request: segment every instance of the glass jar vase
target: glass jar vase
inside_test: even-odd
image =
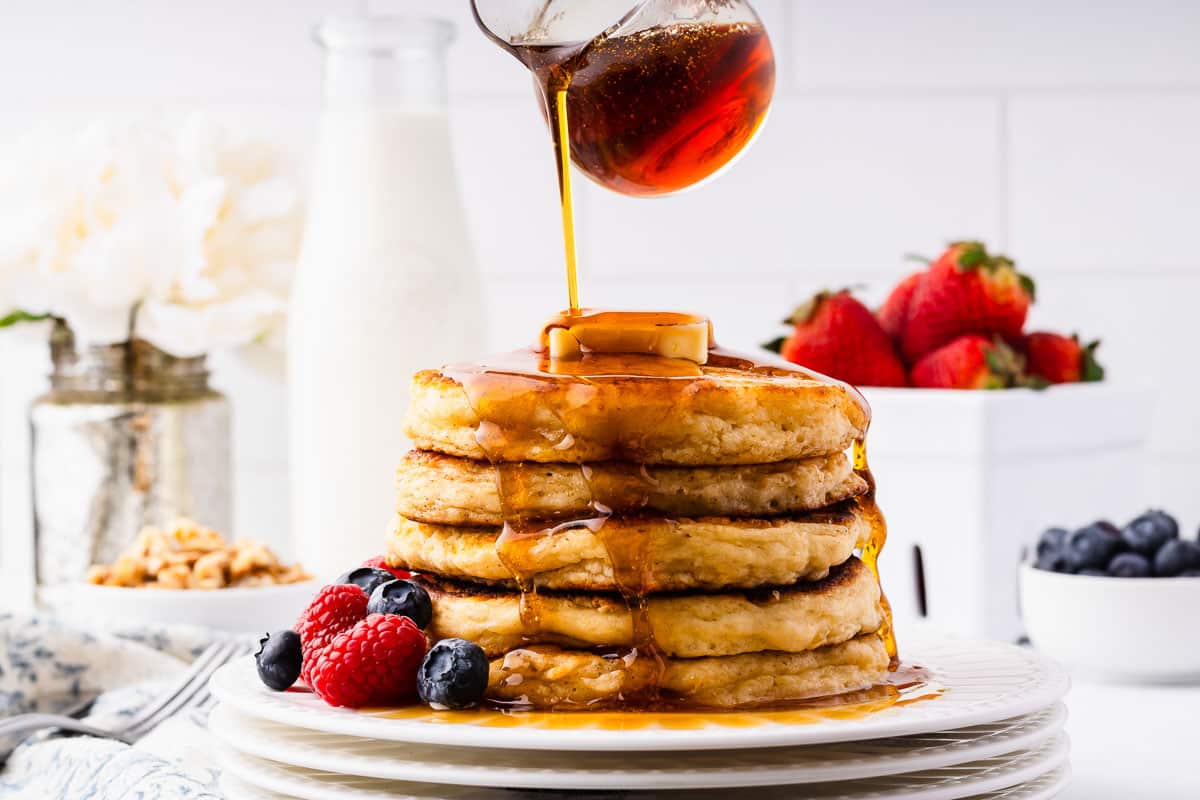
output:
[[[50,339],[52,366],[49,391],[35,399],[30,411],[31,431],[35,569],[38,589],[83,579],[91,564],[112,562],[146,524],[166,524],[181,515],[228,533],[231,525],[231,420],[228,399],[209,387],[205,357],[176,358],[139,339],[111,345],[77,347],[69,327],[58,322]]]

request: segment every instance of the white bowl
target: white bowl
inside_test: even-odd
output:
[[[106,626],[116,627],[157,626],[188,624],[230,633],[262,633],[291,627],[322,585],[317,581],[273,586],[203,590],[184,590],[116,587],[80,584],[57,588],[44,596],[45,601],[57,611],[100,621]]]
[[[1200,606],[1200,578],[1120,578],[1063,574],[1040,570],[1026,563],[1020,567],[1021,606],[1027,631],[1034,647],[1063,662],[1079,675],[1110,681],[1141,683],[1187,683],[1200,681],[1200,635],[1196,634],[1191,617]]]

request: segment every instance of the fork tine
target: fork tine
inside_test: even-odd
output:
[[[193,662],[188,669],[161,693],[155,697],[134,716],[120,727],[121,732],[126,733],[139,726],[158,714],[178,696],[189,689],[191,685],[213,660],[230,648],[232,644],[229,640],[216,641],[205,649]]]
[[[236,651],[236,643],[227,640],[219,643],[210,651],[205,651],[205,658],[189,675],[187,680],[175,687],[175,691],[166,695],[149,714],[145,714],[129,724],[125,732],[132,738],[139,738],[167,718],[174,714],[195,695],[206,687],[209,676]]]
[[[220,667],[232,660],[250,652],[250,646],[242,642],[232,641],[213,658],[208,660],[203,669],[194,676],[184,691],[180,691],[165,704],[153,715],[126,729],[125,733],[134,740],[140,739],[165,720],[199,704],[207,700],[211,695],[209,688],[209,679]]]

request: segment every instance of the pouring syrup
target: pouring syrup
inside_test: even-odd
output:
[[[644,17],[672,4],[638,3],[626,17],[590,40],[577,42],[507,41],[493,32],[480,16],[477,1],[472,8],[483,32],[522,61],[532,73],[554,146],[562,212],[569,310],[580,310],[570,168],[572,162],[588,177],[610,190],[633,196],[656,196],[676,192],[709,180],[731,164],[758,133],[770,107],[775,81],[774,53],[765,29],[747,3],[731,3],[713,19],[735,21],[655,21]],[[549,11],[548,2],[538,20]]]

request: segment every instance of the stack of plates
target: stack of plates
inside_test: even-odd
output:
[[[223,781],[229,798],[363,798],[552,798],[562,792],[641,797],[687,790],[687,798],[788,798],[924,800],[980,799],[1031,800],[1054,797],[1068,781],[1068,740],[1062,731],[1066,713],[1060,702],[1069,684],[1064,670],[1031,651],[998,643],[946,641],[906,646],[905,664],[919,665],[926,685],[936,689],[917,701],[896,703],[872,713],[819,713],[802,723],[770,714],[737,713],[737,725],[691,718],[687,726],[658,721],[621,727],[611,724],[591,726],[575,718],[563,727],[552,714],[517,723],[499,714],[413,714],[395,718],[385,714],[332,708],[307,692],[272,693],[258,682],[252,659],[230,664],[213,678],[212,688],[222,703],[212,714],[210,728],[222,744]]]

